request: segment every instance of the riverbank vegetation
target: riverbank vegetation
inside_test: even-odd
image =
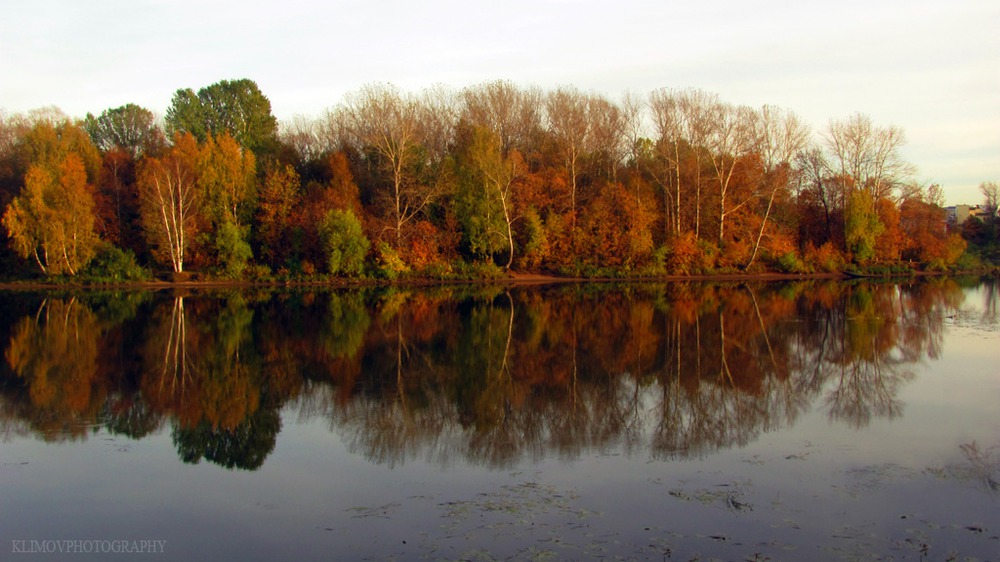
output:
[[[768,106],[753,108],[729,104],[708,91],[664,89],[614,100],[567,86],[548,91],[497,80],[456,91],[440,87],[413,94],[379,83],[350,93],[320,117],[278,122],[257,83],[244,78],[176,92],[162,121],[149,109],[130,104],[75,120],[50,107],[23,115],[0,115],[0,256],[4,277],[116,281],[152,279],[319,280],[338,278],[483,278],[513,272],[585,277],[651,277],[667,275],[905,271],[971,269],[997,259],[997,184],[983,183],[986,213],[958,227],[948,223],[940,187],[916,183],[914,167],[900,156],[905,134],[898,127],[877,125],[862,113],[830,121],[827,130],[812,133],[792,111]]]

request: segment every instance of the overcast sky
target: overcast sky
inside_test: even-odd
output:
[[[198,89],[223,79],[251,78],[268,97],[279,121],[298,115],[315,116],[342,101],[344,94],[370,82],[388,82],[413,92],[438,83],[458,88],[498,79],[550,89],[565,84],[617,98],[627,90],[644,94],[659,88],[701,88],[735,104],[782,106],[798,113],[819,134],[829,122],[861,111],[878,125],[903,127],[908,139],[903,155],[918,168],[918,180],[942,184],[948,203],[980,203],[979,183],[1000,178],[1000,0],[841,0],[824,2],[760,0],[641,1],[551,0],[316,1],[106,0],[5,0],[0,21],[0,109],[11,114],[53,104],[75,118],[134,102],[162,115],[178,88]]]

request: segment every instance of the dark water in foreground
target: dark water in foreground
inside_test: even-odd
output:
[[[295,560],[362,559],[501,560],[518,559],[789,560],[1000,560],[1000,293],[996,284],[939,279],[916,283],[696,284],[375,290],[356,292],[0,293],[0,559]]]

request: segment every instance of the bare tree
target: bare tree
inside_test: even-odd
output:
[[[980,183],[979,188],[984,198],[984,209],[989,217],[996,218],[998,214],[998,209],[1000,209],[1000,185],[994,181]]]
[[[373,162],[388,174],[388,191],[382,195],[389,203],[392,225],[388,228],[393,232],[396,249],[400,248],[403,238],[403,229],[423,210],[433,197],[432,192],[418,182],[410,173],[410,167],[418,157],[422,111],[419,101],[413,96],[404,94],[392,85],[375,84],[365,86],[360,90],[347,95],[344,103],[338,107],[331,120],[339,124],[359,153],[365,154],[366,149],[375,152],[378,162]]]
[[[666,89],[661,89],[651,93],[649,97],[649,104],[653,123],[658,139],[656,144],[658,157],[668,163],[667,170],[674,172],[673,215],[673,221],[668,230],[672,230],[674,235],[679,235],[681,231],[680,209],[681,203],[680,147],[684,134],[683,127],[684,121],[680,106],[678,95],[674,92]],[[670,181],[669,177],[660,178],[658,174],[653,173],[654,177],[664,191],[665,201],[669,192]]]
[[[904,131],[897,126],[876,127],[868,116],[857,113],[842,121],[831,121],[824,139],[836,174],[844,184],[842,191],[847,195],[854,189],[863,189],[871,195],[874,201],[893,198],[893,193],[912,172],[914,167],[901,158],[899,150],[905,143]]]
[[[549,93],[546,99],[546,113],[548,129],[559,144],[569,174],[571,194],[570,209],[572,213],[572,220],[575,229],[577,207],[579,164],[585,149],[590,142],[589,138],[592,133],[588,116],[588,98],[576,89],[563,87]]]
[[[623,132],[626,152],[629,159],[638,166],[640,157],[640,146],[645,134],[643,118],[645,102],[641,95],[632,91],[626,91],[622,96],[620,105],[623,121]]]
[[[23,128],[19,122],[24,118],[10,116],[0,108],[0,158],[6,158],[13,155],[18,136],[18,129]]]
[[[278,133],[279,140],[293,149],[301,162],[308,162],[316,160],[325,152],[331,148],[323,139],[321,122],[302,115],[294,115],[290,121],[279,122]]]
[[[621,107],[601,96],[593,95],[588,99],[587,112],[591,133],[586,139],[587,143],[586,152],[592,155],[599,172],[612,182],[617,182],[617,168],[624,158],[626,133],[626,119]]]
[[[443,85],[437,85],[426,90],[417,98],[418,138],[426,153],[426,163],[438,166],[449,157],[455,135],[458,110],[458,100],[455,92]]]
[[[679,99],[684,121],[685,135],[694,152],[695,183],[695,235],[700,237],[702,188],[701,171],[702,165],[702,147],[706,146],[714,124],[714,113],[713,108],[720,103],[717,95],[700,90],[688,90],[683,92]]]
[[[724,239],[726,217],[746,204],[751,199],[747,198],[733,204],[729,197],[732,177],[739,162],[748,155],[757,141],[754,137],[755,132],[751,124],[753,110],[746,107],[739,107],[716,101],[711,107],[712,127],[708,136],[708,155],[714,174],[719,199],[718,218],[718,243],[722,243]]]
[[[807,146],[809,130],[794,113],[766,105],[753,114],[750,125],[753,130],[751,137],[756,143],[754,150],[760,157],[764,167],[765,177],[764,191],[767,195],[767,205],[747,268],[751,266],[755,260],[776,195],[782,189],[788,187],[790,167],[795,157]]]
[[[708,141],[714,118],[712,110],[719,102],[717,96],[701,90],[691,90],[677,91],[664,89],[653,92],[649,98],[653,124],[657,134],[657,155],[668,163],[668,169],[673,171],[673,231],[677,236],[682,232],[681,213],[682,199],[691,189],[682,185],[683,149],[685,145],[690,152],[695,176],[693,182],[694,234],[700,236],[701,214],[701,173],[703,149]],[[665,191],[671,182],[666,177],[659,181]]]
[[[622,155],[635,166],[636,171],[638,171],[642,153],[642,147],[645,142],[644,121],[644,100],[638,93],[627,91],[621,96],[620,109],[622,121]],[[634,182],[635,188],[635,201],[637,205],[641,205],[640,187],[642,182]]]
[[[506,155],[512,149],[524,150],[541,125],[541,92],[537,88],[520,89],[509,81],[493,81],[463,90],[460,95],[462,118],[472,124],[490,129],[499,137],[502,151]]]
[[[822,206],[824,215],[825,239],[829,240],[833,233],[833,216],[835,212],[843,209],[843,197],[837,194],[839,183],[832,180],[829,164],[822,149],[814,146],[798,154],[795,161],[795,166],[798,171],[797,177],[798,183],[798,196],[807,198],[817,202]]]

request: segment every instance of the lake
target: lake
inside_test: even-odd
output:
[[[49,291],[0,293],[0,559],[297,560],[531,560],[564,559],[756,560],[999,560],[1000,546],[1000,290],[995,280],[931,278],[900,283],[853,281],[585,284],[312,290]]]

